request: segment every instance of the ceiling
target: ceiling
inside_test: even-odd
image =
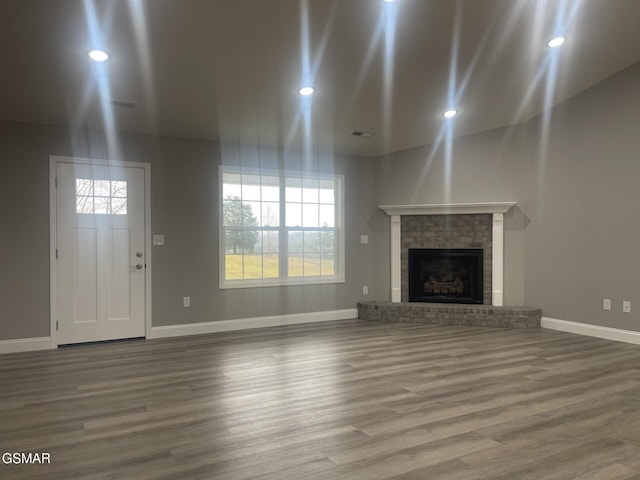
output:
[[[640,0],[398,0],[394,3],[367,0],[0,0],[0,55],[3,60],[0,95],[0,120],[85,126],[92,128],[254,145],[373,156],[436,142],[448,124],[455,137],[522,122],[640,60]],[[92,63],[85,54],[95,45],[106,49],[112,57],[103,64]],[[549,49],[544,43],[557,32],[565,35],[568,41],[560,49]],[[312,83],[317,92],[310,98],[299,97],[297,90],[304,83]],[[452,120],[445,120],[441,113],[454,104],[461,113]],[[351,136],[354,129],[374,133],[368,138]],[[112,100],[133,103],[133,107],[111,105]]]

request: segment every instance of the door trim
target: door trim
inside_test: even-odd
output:
[[[150,193],[151,185],[150,177],[151,173],[151,167],[150,163],[115,161],[97,159],[51,155],[49,159],[50,243],[50,348],[54,349],[58,348],[58,336],[56,328],[57,316],[57,295],[58,291],[57,278],[56,244],[57,234],[57,194],[56,180],[57,166],[61,163],[113,167],[127,167],[140,168],[144,170],[144,223],[146,258],[145,281],[145,337],[150,339],[152,322],[151,307],[151,295],[152,291],[151,280],[152,276],[151,223],[151,197]]]

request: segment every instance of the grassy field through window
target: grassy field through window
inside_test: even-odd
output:
[[[225,257],[225,276],[227,280],[254,279],[267,279],[279,277],[279,270],[278,255],[253,255],[249,254],[241,255],[227,254]],[[316,257],[306,257],[290,255],[288,261],[289,277],[316,276],[333,276],[335,273],[333,259],[329,259]],[[243,256],[244,258],[244,277],[243,274]]]

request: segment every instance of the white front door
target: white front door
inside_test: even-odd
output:
[[[143,168],[65,163],[57,163],[56,216],[58,344],[66,344],[145,336],[145,211],[144,200],[145,176]]]

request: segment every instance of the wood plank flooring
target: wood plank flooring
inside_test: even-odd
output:
[[[488,328],[376,323],[351,320],[346,321],[147,341],[127,341],[0,356],[0,452],[49,452],[51,465],[0,465],[0,479],[191,479],[260,480],[307,479],[384,480],[558,479],[609,480],[640,479],[640,347],[546,330],[505,330]]]

